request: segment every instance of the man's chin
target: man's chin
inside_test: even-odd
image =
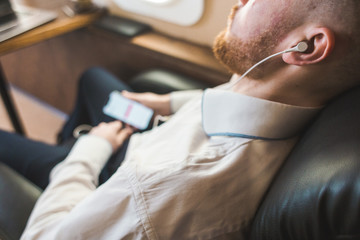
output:
[[[269,44],[265,46],[263,43],[269,42],[265,36],[260,36],[248,42],[245,42],[240,39],[233,36],[227,34],[227,30],[223,30],[225,31],[220,32],[214,41],[213,50],[215,56],[231,73],[235,74],[242,75],[255,64],[267,56],[271,45]],[[257,79],[261,78],[264,74],[264,69],[261,67],[259,67],[250,72],[248,76],[252,78]]]
[[[245,66],[246,59],[243,59],[243,61],[239,61],[238,58],[239,58],[242,51],[239,49],[238,51],[236,45],[232,44],[232,41],[226,40],[228,39],[227,35],[227,31],[226,29],[221,32],[218,35],[215,39],[213,46],[213,52],[218,61],[224,65],[232,74],[236,74],[241,75],[248,69]]]

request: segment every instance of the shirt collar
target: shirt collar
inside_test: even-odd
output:
[[[229,91],[216,89],[208,89],[203,93],[202,106],[202,118],[204,131],[210,136],[229,136],[242,137],[256,139],[266,139],[273,140],[290,138],[298,134],[303,128],[314,116],[321,108],[314,108],[302,107],[284,104],[248,96]]]

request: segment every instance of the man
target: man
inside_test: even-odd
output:
[[[176,112],[168,122],[150,131],[132,135],[127,150],[125,160],[110,179],[97,188],[97,178],[102,167],[113,152],[132,134],[132,130],[118,122],[105,123],[93,128],[89,135],[80,138],[64,161],[52,170],[50,183],[36,205],[21,239],[242,239],[259,203],[271,180],[296,141],[296,136],[317,111],[330,99],[344,91],[358,85],[359,73],[355,65],[359,59],[359,19],[357,15],[360,3],[355,0],[340,1],[336,0],[242,0],[234,8],[229,20],[228,28],[217,38],[214,49],[216,55],[235,75],[233,81],[260,60],[272,54],[292,47],[305,40],[310,48],[305,52],[289,52],[258,67],[229,90],[229,84],[203,92],[179,93],[164,96],[123,93],[126,97],[137,100],[164,114]]]

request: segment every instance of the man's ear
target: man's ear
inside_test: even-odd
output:
[[[335,45],[335,36],[332,30],[325,28],[312,28],[307,32],[306,36],[307,42],[309,46],[308,50],[302,53],[300,52],[293,52],[287,53],[282,56],[284,62],[293,65],[300,65],[298,66],[313,64],[320,62],[327,58],[331,53]]]

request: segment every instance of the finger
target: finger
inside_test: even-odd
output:
[[[136,93],[129,92],[125,90],[121,92],[123,96],[129,99],[133,100],[137,100],[138,98],[138,94]]]
[[[134,132],[139,131],[137,130],[140,130],[135,127],[128,124],[127,123],[125,127],[128,128],[129,128]]]
[[[138,93],[123,91],[122,93],[124,97],[125,97],[131,100],[141,103],[145,105],[147,93]]]
[[[96,126],[101,127],[108,125],[106,124],[108,123],[103,122],[100,123]]]
[[[106,125],[106,123],[102,122],[100,123],[96,126],[93,127],[89,133],[95,133],[99,131],[99,129],[103,129]]]
[[[112,127],[113,128],[118,131],[122,128],[123,124],[121,121],[115,120],[117,121],[113,121],[109,123],[108,122],[108,126]]]
[[[117,140],[118,144],[123,144],[123,143],[133,132],[134,131],[130,128],[125,128],[121,130],[117,135]]]

